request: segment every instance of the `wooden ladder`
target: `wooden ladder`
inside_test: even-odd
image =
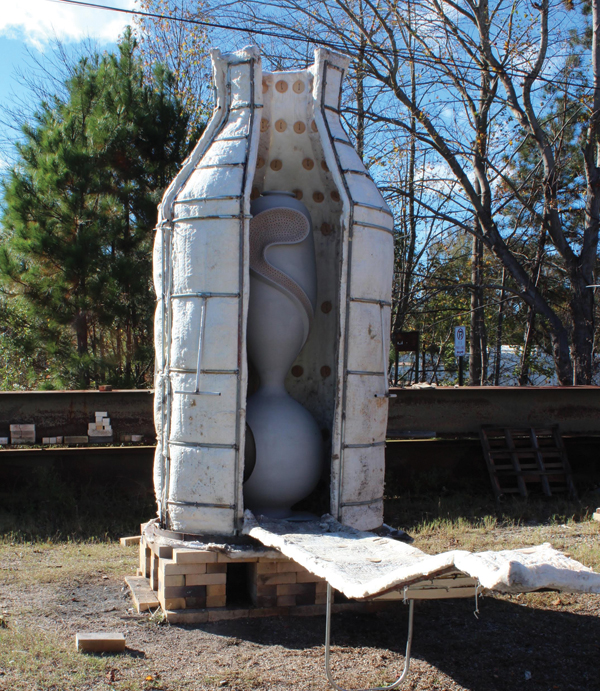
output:
[[[513,428],[484,425],[480,429],[480,438],[495,497],[499,501],[504,494],[518,493],[526,497],[532,488],[541,488],[544,495],[551,496],[557,492],[567,492],[570,497],[576,498],[577,494],[572,477],[572,473],[558,425],[542,428]]]

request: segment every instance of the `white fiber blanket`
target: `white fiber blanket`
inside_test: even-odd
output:
[[[332,587],[352,599],[363,599],[456,570],[478,580],[482,587],[494,591],[513,593],[550,589],[568,592],[600,593],[600,575],[576,561],[567,557],[547,544],[523,549],[472,553],[461,549],[430,556],[416,548],[401,542],[344,526],[328,515],[317,521],[294,522],[255,517],[250,511],[246,511],[243,532],[269,547],[273,547],[314,574],[326,580]]]

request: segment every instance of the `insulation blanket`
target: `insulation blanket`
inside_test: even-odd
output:
[[[359,531],[339,523],[330,516],[323,516],[320,520],[297,522],[269,519],[262,516],[257,518],[249,511],[245,511],[243,532],[266,546],[274,548],[312,573],[324,579],[336,590],[353,599],[369,598],[456,570],[478,580],[483,588],[497,592],[516,593],[547,589],[569,592],[600,593],[600,575],[554,549],[548,543],[525,549],[473,553],[457,550],[429,556],[413,546],[371,533]]]

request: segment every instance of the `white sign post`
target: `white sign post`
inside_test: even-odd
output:
[[[459,361],[458,382],[459,386],[463,386],[463,376],[464,356],[466,353],[466,331],[465,327],[459,326],[455,328],[455,355]]]
[[[466,331],[465,327],[459,326],[455,328],[455,356],[460,357],[464,356],[466,352]]]

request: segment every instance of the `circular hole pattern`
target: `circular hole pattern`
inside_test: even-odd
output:
[[[321,162],[321,166],[324,171],[328,172],[329,170],[329,169],[326,162],[324,160]]]
[[[325,378],[329,377],[331,374],[331,369],[329,366],[325,365],[321,367],[320,372],[322,377]]]
[[[302,121],[299,121],[295,122],[293,127],[294,131],[298,134],[300,134],[304,133],[306,129],[306,125]]]
[[[324,200],[324,196],[322,192],[318,191],[317,191],[313,193],[313,200],[317,203],[322,203]]]
[[[276,90],[281,93],[285,93],[288,89],[288,85],[286,81],[282,80],[278,80],[276,84]]]
[[[257,159],[257,168],[262,168],[265,164],[265,160],[264,158],[259,156]]]
[[[273,159],[270,163],[271,170],[278,171],[282,169],[282,161],[278,159]]]
[[[305,158],[302,162],[302,166],[307,170],[312,170],[314,166],[314,162],[313,160],[309,158]]]
[[[287,128],[287,124],[285,120],[281,119],[278,119],[275,124],[275,128],[277,132],[284,132]]]
[[[311,123],[311,128],[313,132],[318,132],[316,122],[313,120]]]
[[[304,84],[301,80],[297,80],[293,85],[293,91],[298,94],[302,93],[305,89],[305,85]]]
[[[326,236],[332,233],[332,229],[331,225],[325,222],[321,225],[320,229],[322,234]]]
[[[303,197],[303,191],[299,189],[294,189],[293,192],[296,198],[296,199],[301,200]]]
[[[269,126],[269,122],[266,118],[262,118],[261,120],[260,129],[261,132],[265,132],[268,130]]]
[[[298,365],[296,365],[292,367],[291,372],[294,377],[301,377],[304,371],[302,366]]]
[[[339,193],[335,190],[330,193],[331,198],[334,202],[338,202],[340,201],[340,197]]]
[[[328,314],[332,309],[332,304],[330,301],[326,301],[321,304],[321,310],[324,314]]]

